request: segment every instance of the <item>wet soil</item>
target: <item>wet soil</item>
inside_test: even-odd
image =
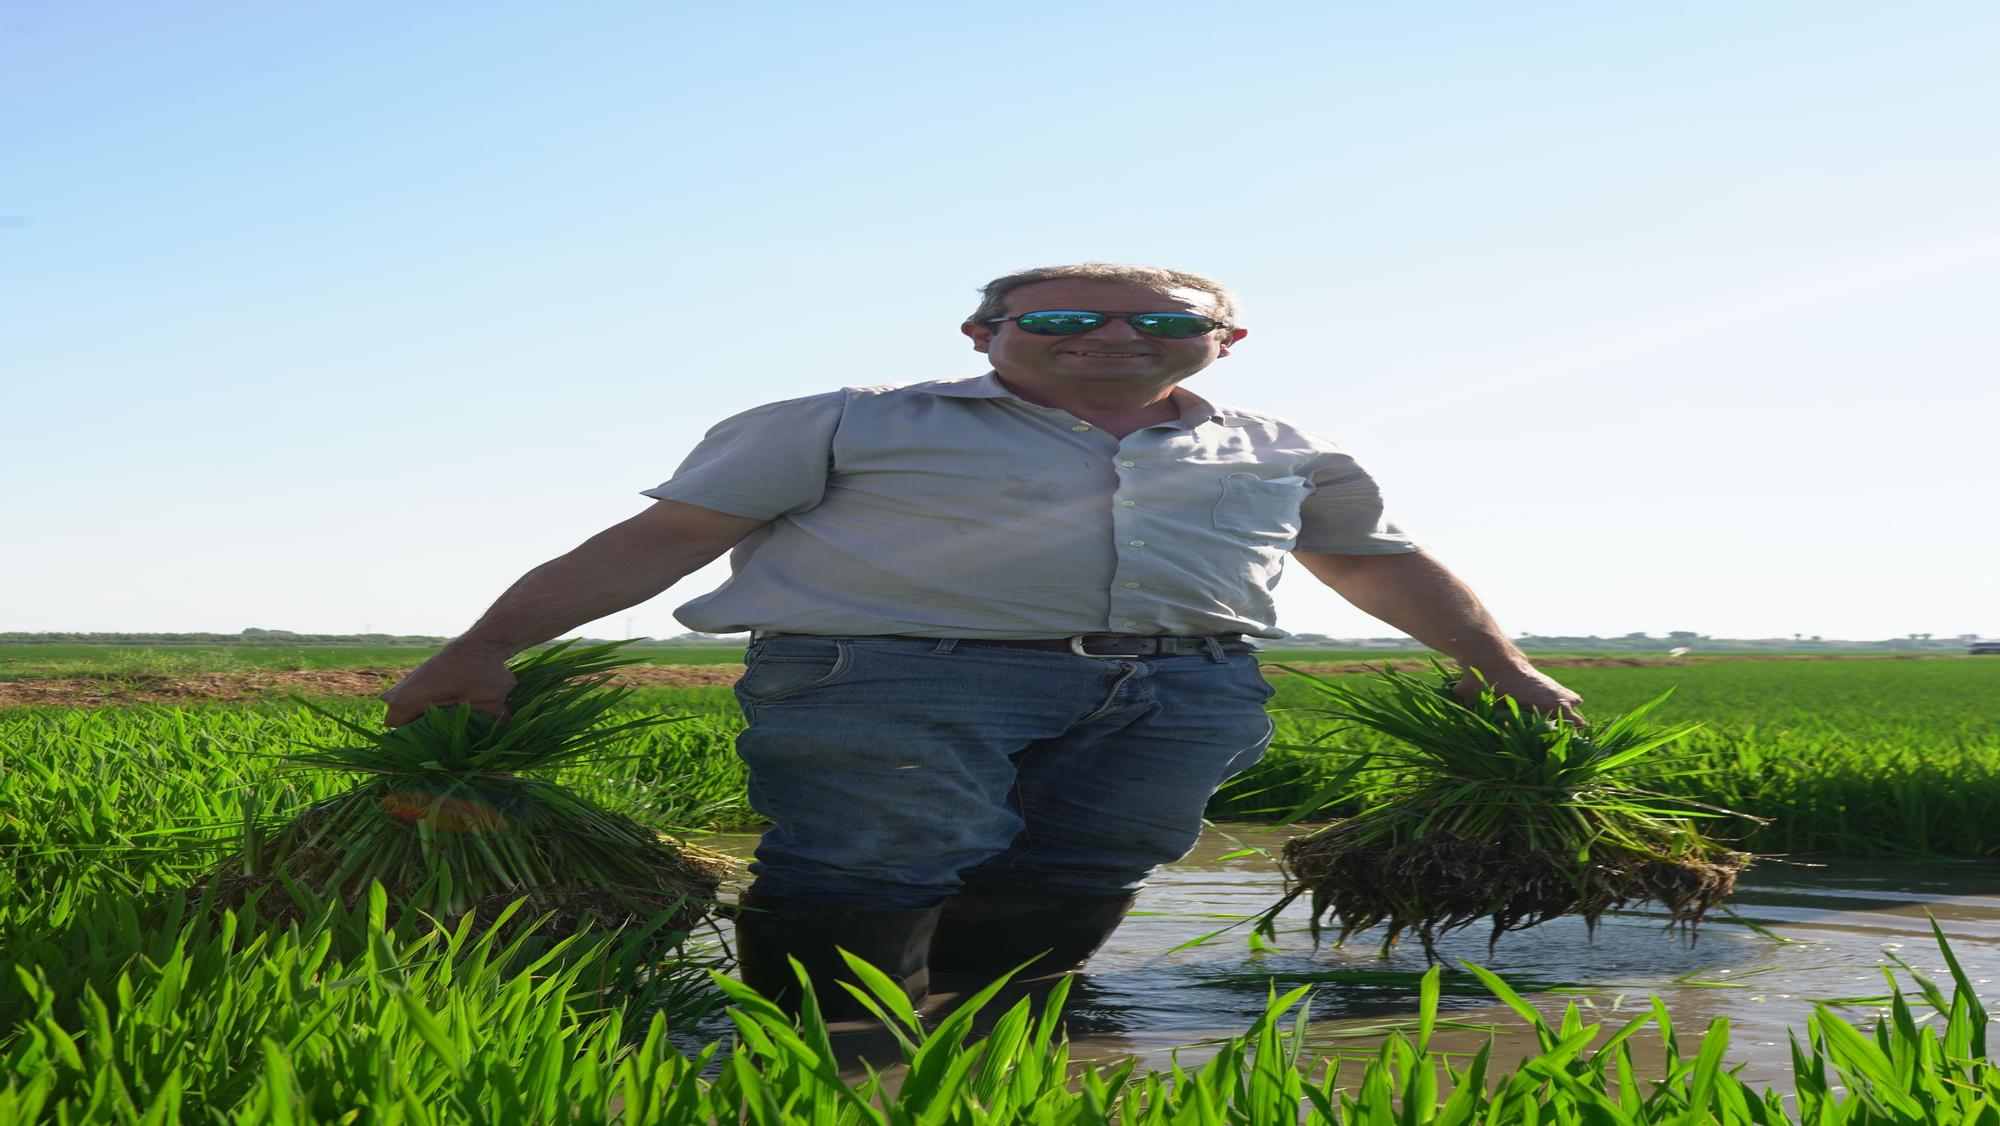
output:
[[[0,681],[0,708],[32,706],[90,707],[147,704],[178,705],[239,702],[288,694],[314,698],[374,696],[394,684],[408,669],[358,668],[353,669],[275,670],[168,675],[150,674]],[[1956,655],[1735,654],[1680,658],[1607,657],[1551,658],[1535,661],[1540,668],[1667,666],[1743,661],[1785,661],[1953,659]],[[643,687],[729,686],[741,672],[735,664],[694,666],[637,666],[620,671],[615,682]],[[1398,660],[1383,662],[1355,661],[1296,665],[1304,672],[1320,675],[1376,671],[1388,664],[1407,671],[1428,667],[1423,661]],[[1285,672],[1270,665],[1287,662],[1282,650],[1264,654],[1267,675],[1284,676]]]

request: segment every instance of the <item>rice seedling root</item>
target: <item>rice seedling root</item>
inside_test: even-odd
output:
[[[1704,915],[1729,895],[1751,855],[1731,850],[1701,832],[1697,819],[1744,815],[1636,787],[1624,780],[1634,762],[1680,739],[1694,727],[1649,728],[1643,720],[1666,696],[1592,727],[1528,712],[1481,681],[1476,699],[1461,702],[1456,690],[1462,674],[1439,664],[1428,678],[1385,668],[1370,694],[1307,678],[1336,704],[1324,714],[1394,741],[1361,756],[1349,776],[1373,764],[1386,775],[1361,813],[1286,843],[1282,856],[1293,881],[1287,895],[1263,916],[1266,929],[1282,907],[1309,891],[1315,939],[1330,915],[1343,939],[1355,932],[1386,924],[1385,949],[1413,929],[1434,961],[1440,936],[1490,918],[1489,949],[1503,934],[1576,913],[1593,932],[1606,911],[1641,903],[1659,904],[1672,925],[1694,932]]]
[[[524,774],[585,760],[635,732],[677,719],[653,714],[622,718],[613,712],[632,690],[611,684],[614,673],[635,661],[615,643],[584,647],[566,642],[515,662],[506,720],[461,705],[430,709],[408,724],[383,732],[313,707],[360,741],[349,745],[321,746],[284,756],[299,765],[361,772],[370,778],[274,827],[249,812],[240,848],[198,887],[219,908],[237,908],[259,891],[261,911],[273,917],[299,917],[333,897],[357,906],[380,884],[397,916],[411,909],[438,919],[492,924],[512,902],[525,899],[527,910],[513,915],[524,924],[551,914],[559,932],[635,925],[674,943],[709,915],[721,879],[734,865],[725,857],[670,838],[556,783]]]
[[[1593,931],[1605,912],[1651,902],[1665,909],[1669,925],[1695,930],[1707,913],[1725,899],[1752,858],[1749,853],[1713,850],[1664,855],[1600,847],[1584,862],[1503,843],[1466,840],[1444,832],[1388,843],[1355,840],[1337,823],[1314,834],[1290,840],[1282,854],[1298,891],[1310,894],[1312,932],[1317,940],[1331,919],[1341,943],[1355,933],[1386,925],[1385,947],[1393,946],[1405,932],[1416,932],[1428,957],[1438,960],[1437,940],[1482,919],[1491,918],[1489,947],[1503,935],[1570,914],[1579,914]]]
[[[412,787],[405,778],[373,781],[309,807],[271,837],[256,842],[209,871],[194,887],[219,910],[239,910],[256,892],[260,917],[281,923],[302,919],[325,899],[336,897],[351,908],[365,904],[370,883],[383,883],[392,918],[411,908],[455,923],[469,912],[483,930],[514,900],[526,901],[514,917],[520,926],[546,915],[554,933],[646,925],[668,915],[657,931],[664,935],[686,934],[710,917],[721,881],[738,867],[734,859],[650,829],[629,818],[598,808],[589,823],[547,816],[549,792],[567,790],[544,781],[487,779],[442,789]],[[458,854],[520,858],[509,870],[538,873],[458,895],[438,874],[465,865]],[[567,857],[616,854],[615,879],[595,881],[562,878]],[[381,860],[384,851],[428,861],[399,868],[430,873],[424,879],[396,878]],[[368,840],[366,858],[342,841]],[[371,830],[356,835],[356,821]]]

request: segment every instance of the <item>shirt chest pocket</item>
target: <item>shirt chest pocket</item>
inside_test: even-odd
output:
[[[1262,478],[1251,472],[1233,472],[1222,478],[1219,497],[1213,509],[1213,525],[1218,530],[1253,542],[1270,543],[1294,540],[1301,529],[1301,507],[1311,488],[1306,478],[1298,476]]]

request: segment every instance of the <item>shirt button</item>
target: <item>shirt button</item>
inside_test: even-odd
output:
[[[1128,541],[1128,546],[1135,547],[1143,547],[1146,545],[1145,541],[1138,539],[1135,539]]]
[[[1127,499],[1129,500],[1122,500],[1120,503],[1122,507],[1130,508],[1135,506],[1137,502]]]
[[[1076,432],[1085,432],[1092,428],[1086,424],[1079,424],[1072,427],[1071,429]]]
[[[1122,460],[1119,464],[1123,467],[1130,468],[1136,466],[1136,462],[1132,460]]]
[[[1122,583],[1124,588],[1129,589],[1138,589],[1142,587],[1142,583],[1134,581]]]

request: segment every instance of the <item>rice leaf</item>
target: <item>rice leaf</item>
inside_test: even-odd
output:
[[[509,666],[516,679],[504,721],[461,704],[431,709],[403,727],[377,732],[308,703],[303,704],[358,742],[296,749],[283,757],[298,765],[363,773],[364,782],[308,807],[286,826],[268,828],[248,818],[239,854],[205,880],[227,893],[214,898],[226,908],[273,881],[308,896],[355,898],[378,886],[395,902],[396,914],[413,910],[448,920],[475,913],[491,922],[506,916],[505,906],[525,897],[535,914],[554,913],[566,927],[638,925],[674,941],[704,917],[727,864],[721,857],[669,841],[630,818],[589,802],[561,786],[528,774],[568,765],[617,745],[639,731],[683,718],[661,715],[619,716],[614,712],[631,690],[609,684],[611,671],[639,660],[618,652],[623,642],[584,646],[567,641],[529,655]]]
[[[1429,675],[1400,673],[1387,665],[1364,692],[1291,670],[1335,702],[1323,711],[1335,721],[1377,731],[1397,743],[1369,752],[1388,775],[1371,790],[1362,813],[1287,843],[1284,862],[1295,883],[1285,900],[1310,891],[1315,934],[1328,914],[1337,919],[1341,938],[1383,924],[1386,946],[1413,929],[1435,960],[1437,937],[1485,918],[1493,938],[1562,915],[1580,913],[1592,927],[1606,910],[1649,900],[1667,906],[1671,920],[1691,928],[1727,894],[1749,857],[1708,839],[1695,822],[1741,814],[1631,786],[1619,774],[1696,729],[1692,723],[1655,729],[1642,722],[1667,696],[1591,728],[1533,713],[1485,685],[1469,704],[1456,694],[1461,675],[1434,661]],[[1344,781],[1359,772],[1346,767],[1336,775]]]

